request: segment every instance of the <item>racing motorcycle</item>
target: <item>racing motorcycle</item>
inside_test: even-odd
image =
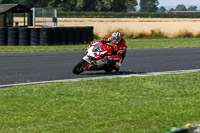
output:
[[[102,42],[95,42],[89,45],[87,51],[86,50],[86,55],[74,66],[72,72],[75,74],[79,74],[85,71],[89,71],[104,70],[106,72],[112,72],[110,71],[114,70],[115,62],[109,59],[110,58],[105,59],[104,57],[108,57],[113,55],[114,51],[113,47],[109,45],[109,43],[108,41],[104,41]]]

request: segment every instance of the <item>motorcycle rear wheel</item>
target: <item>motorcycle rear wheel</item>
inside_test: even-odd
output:
[[[83,67],[84,68],[85,63],[88,63],[86,61],[82,59],[83,60],[81,60],[73,67],[72,72],[75,74],[79,74],[83,72],[84,71]]]
[[[107,66],[104,68],[104,71],[108,73],[109,73],[113,70],[114,70],[115,63],[113,62],[111,63]]]

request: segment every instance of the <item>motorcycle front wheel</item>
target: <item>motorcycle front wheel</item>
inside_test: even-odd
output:
[[[85,69],[84,70],[85,66],[89,63],[87,62],[86,61],[82,59],[83,60],[81,60],[74,66],[72,71],[74,74],[78,74],[82,73]],[[86,63],[87,63],[87,64],[86,65]]]

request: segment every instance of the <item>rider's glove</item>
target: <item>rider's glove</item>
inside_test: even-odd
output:
[[[121,51],[117,51],[117,55],[122,55],[122,52]]]
[[[111,42],[107,40],[101,40],[103,41],[99,41],[104,44],[109,44]]]
[[[96,42],[97,41],[91,41],[90,44],[92,44]]]

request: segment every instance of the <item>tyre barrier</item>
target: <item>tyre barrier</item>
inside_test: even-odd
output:
[[[40,45],[44,46],[45,45],[51,45],[52,43],[52,28],[40,28]]]
[[[8,43],[8,46],[14,46],[18,45],[19,38],[18,40],[19,36],[18,38],[18,28],[8,28],[8,41],[7,39]]]
[[[38,28],[30,28],[30,45],[35,46],[41,45],[40,44],[40,29]]]
[[[74,41],[73,40],[74,44],[78,44],[81,43],[81,28],[79,27],[74,27],[72,28],[73,30],[73,35],[74,39],[73,37]]]
[[[19,28],[19,45],[22,46],[26,46],[30,45],[30,29],[28,28]]]
[[[74,34],[75,36],[74,32],[74,28],[73,30],[74,27],[67,27],[64,29],[66,30],[67,40],[67,44],[75,44],[75,40],[73,39],[75,39]]]
[[[0,28],[0,46],[2,46],[7,45],[7,28]]]
[[[89,27],[64,27],[44,28],[16,28],[12,27],[8,28],[0,28],[0,46],[3,45],[14,46],[18,45],[27,46],[31,45],[35,46],[40,45],[58,45],[77,44],[85,44],[89,42],[93,41],[93,27],[91,26],[87,26]]]
[[[87,38],[87,42],[89,42],[93,41],[93,28],[94,27],[90,26],[85,28],[87,28],[87,36],[88,34]]]
[[[67,44],[67,35],[66,28],[65,27],[61,27],[59,28],[60,38],[59,36],[60,43],[58,44],[63,45]]]
[[[59,28],[53,28],[52,31],[52,41],[54,45],[59,45],[61,41],[60,41],[59,37],[60,39],[60,32]]]
[[[81,44],[84,44],[89,43],[87,39],[88,36],[87,31],[88,28],[86,27],[82,27],[80,28],[81,32],[80,30],[81,35],[80,36],[80,40]],[[92,38],[92,40],[93,40],[93,39]]]

